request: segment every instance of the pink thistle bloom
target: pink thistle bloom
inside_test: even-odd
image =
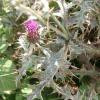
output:
[[[39,32],[38,34],[39,24],[38,25],[37,21],[31,19],[26,21],[25,20],[24,25],[25,29],[28,34],[27,35],[28,38],[30,42],[36,42],[39,38]]]

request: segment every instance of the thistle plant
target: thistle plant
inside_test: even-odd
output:
[[[100,9],[99,0],[73,0],[69,1],[65,0],[34,0],[34,2],[30,0],[27,3],[23,0],[14,0],[13,6],[14,6],[16,10],[20,12],[20,15],[17,17],[23,16],[23,13],[27,15],[28,16],[27,20],[23,22],[23,27],[25,28],[24,32],[27,32],[20,36],[18,40],[19,46],[23,51],[22,50],[21,55],[22,67],[18,70],[19,74],[16,81],[18,86],[18,84],[23,75],[25,75],[27,70],[31,67],[33,71],[35,71],[36,75],[39,80],[39,83],[33,91],[28,97],[28,100],[34,100],[35,98],[39,98],[43,100],[43,98],[41,92],[43,91],[44,87],[48,86],[53,88],[56,93],[61,94],[61,98],[65,100],[82,100],[86,97],[86,100],[93,100],[91,99],[99,100],[97,95],[98,93],[96,90],[96,85],[98,82],[100,74],[95,68],[95,64],[91,64],[91,59],[97,57],[95,58],[100,57],[100,48],[95,46],[94,42],[96,45],[100,38],[99,33],[100,28],[99,26],[100,24],[98,20],[100,19],[99,16],[100,15],[99,10]],[[80,86],[78,86],[76,82],[73,79],[73,77],[78,79],[78,81],[82,80],[84,76],[85,76],[88,75],[92,79],[88,82],[90,83],[88,89],[87,87],[88,93],[87,93],[86,89],[85,92],[81,92]],[[80,68],[79,65],[75,64],[75,58],[81,64]],[[67,81],[66,78],[70,78]],[[95,79],[95,83],[93,82]],[[38,54],[35,53],[38,52]],[[100,45],[99,43],[98,46]],[[82,84],[84,83],[83,81]],[[59,84],[61,83],[62,85]]]

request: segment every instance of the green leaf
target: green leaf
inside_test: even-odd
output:
[[[16,96],[16,100],[25,100],[25,98],[26,97],[22,96],[22,94],[17,94]]]
[[[59,9],[59,4],[58,6],[57,2],[53,1],[50,1],[49,6],[50,8],[54,8],[55,10]]]
[[[13,67],[12,69],[13,65],[12,61],[6,58],[2,58],[0,61],[0,92],[9,91],[10,91],[16,88],[15,81],[16,76],[16,72],[13,72],[13,68],[14,69]]]
[[[8,44],[6,43],[0,43],[0,53],[4,53],[6,50],[8,46]]]
[[[22,92],[23,93],[28,94],[32,93],[32,89],[28,88],[25,88],[21,90]]]

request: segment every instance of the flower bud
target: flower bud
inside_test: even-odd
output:
[[[39,31],[39,25],[37,21],[31,19],[26,21],[25,20],[24,25],[25,29],[27,33],[28,40],[31,42],[37,42],[39,38],[39,34],[38,29]]]

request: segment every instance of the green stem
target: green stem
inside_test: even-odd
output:
[[[3,77],[15,74],[17,74],[17,72],[12,72],[12,73],[0,75],[0,77]]]
[[[64,27],[55,16],[51,13],[50,15],[51,15],[54,20],[62,30],[65,35],[67,33],[68,34],[65,29]]]

